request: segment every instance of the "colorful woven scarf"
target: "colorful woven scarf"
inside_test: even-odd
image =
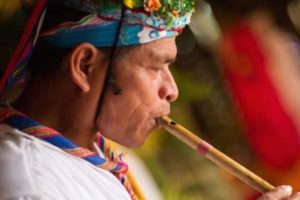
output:
[[[22,113],[17,111],[10,107],[0,107],[0,123],[5,123],[15,128],[28,134],[38,138],[51,144],[57,147],[74,156],[81,158],[102,169],[112,172],[120,181],[124,186],[128,192],[132,200],[138,200],[131,185],[127,177],[128,167],[122,160],[122,154],[116,154],[106,142],[105,138],[98,133],[95,141],[107,158],[103,158],[98,155],[90,150],[80,147],[75,144],[69,140],[57,131],[48,127],[44,126],[38,122],[31,119]]]

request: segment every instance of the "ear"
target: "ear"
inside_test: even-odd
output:
[[[72,53],[70,54],[70,58],[69,63],[71,75],[74,82],[83,92],[89,92],[90,90],[90,83],[89,79],[92,71],[99,63],[98,58],[98,50],[96,47],[89,43],[81,43],[73,49]]]

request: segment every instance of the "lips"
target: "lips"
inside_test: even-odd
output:
[[[161,126],[159,122],[160,117],[156,118],[155,119],[155,126],[158,128],[162,127]]]
[[[159,122],[161,117],[166,116],[167,116],[171,113],[167,113],[160,115],[157,117],[156,116],[155,120],[157,128],[160,128],[161,126],[161,124]]]

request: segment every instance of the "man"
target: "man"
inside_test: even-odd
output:
[[[3,77],[0,88],[5,84],[9,88],[23,82],[22,64],[31,71],[31,79],[24,92],[16,101],[2,106],[0,113],[1,128],[0,141],[0,199],[35,199],[83,199],[88,200],[93,199],[114,200],[143,199],[137,187],[131,186],[126,164],[122,161],[121,156],[113,153],[106,143],[105,137],[128,147],[136,147],[142,144],[150,132],[159,127],[156,119],[170,113],[170,103],[178,97],[177,87],[167,66],[174,61],[176,54],[175,37],[189,20],[193,3],[189,1],[171,1],[167,2],[155,0],[142,1],[68,0],[41,0],[36,3],[21,41]],[[288,198],[291,194],[291,188],[282,186],[271,192],[264,195],[260,199],[279,199]],[[31,46],[35,45],[35,49],[31,52]],[[298,195],[289,199],[299,199]]]

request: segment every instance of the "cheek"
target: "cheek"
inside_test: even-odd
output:
[[[160,77],[151,75],[145,69],[131,74],[124,73],[123,76],[116,79],[116,84],[122,89],[122,93],[120,96],[116,96],[109,92],[106,97],[100,118],[97,121],[97,126],[104,136],[119,142],[122,140],[137,138],[141,140],[153,125],[153,118],[157,116],[158,109],[160,102],[158,93],[158,89],[160,82]]]
[[[101,111],[100,115],[97,119],[96,121],[98,130],[103,134],[104,134],[111,131],[110,129],[109,131],[109,127],[114,127],[110,125],[112,124],[114,120],[113,119],[115,118],[116,114],[117,113],[113,112],[113,104],[109,101],[105,100],[101,109]]]
[[[124,106],[133,107],[143,106],[143,109],[147,109],[147,107],[152,107],[156,104],[159,99],[159,95],[158,92],[160,83],[161,85],[161,80],[160,73],[153,73],[150,71],[142,68],[129,75],[125,80],[119,83],[117,83],[121,88],[125,96],[125,98],[123,98],[124,103],[123,101]]]
[[[124,90],[122,95],[118,96],[110,95],[108,94],[105,100],[100,117],[97,120],[97,126],[100,131],[104,134],[117,134],[119,135],[127,131],[131,131],[137,127],[145,121],[149,117],[149,113],[151,113],[153,102],[149,98],[145,98],[145,94],[138,93],[134,93],[127,90]]]
[[[106,137],[116,142],[125,146],[132,147],[137,147],[143,144],[149,133],[154,130],[155,124],[156,122],[154,116],[150,113],[155,113],[155,109],[144,104],[141,104],[133,109],[129,106],[120,108],[119,110],[113,110],[117,112],[103,113],[103,118],[97,120],[97,125],[102,134]]]
[[[153,126],[153,121],[149,115],[149,107],[144,105],[139,104],[139,106],[132,108],[132,106],[120,107],[113,106],[109,106],[103,109],[103,113],[99,119],[97,120],[97,124],[98,128],[103,135],[108,138],[116,142],[126,146],[138,146],[142,144]]]
[[[116,118],[119,123],[119,125],[121,125],[127,129],[134,129],[134,127],[138,127],[151,116],[151,114],[155,108],[155,99],[149,96],[145,93],[144,94],[145,90],[143,90],[143,93],[128,93],[128,98],[123,98],[123,101],[118,104],[117,107],[115,114],[116,114]]]
[[[156,72],[154,72],[150,70],[145,70],[143,74],[142,72],[139,77],[139,81],[136,84],[140,97],[143,101],[145,103],[151,104],[152,101],[157,100],[158,100],[159,96],[158,94],[162,79],[160,71]]]

